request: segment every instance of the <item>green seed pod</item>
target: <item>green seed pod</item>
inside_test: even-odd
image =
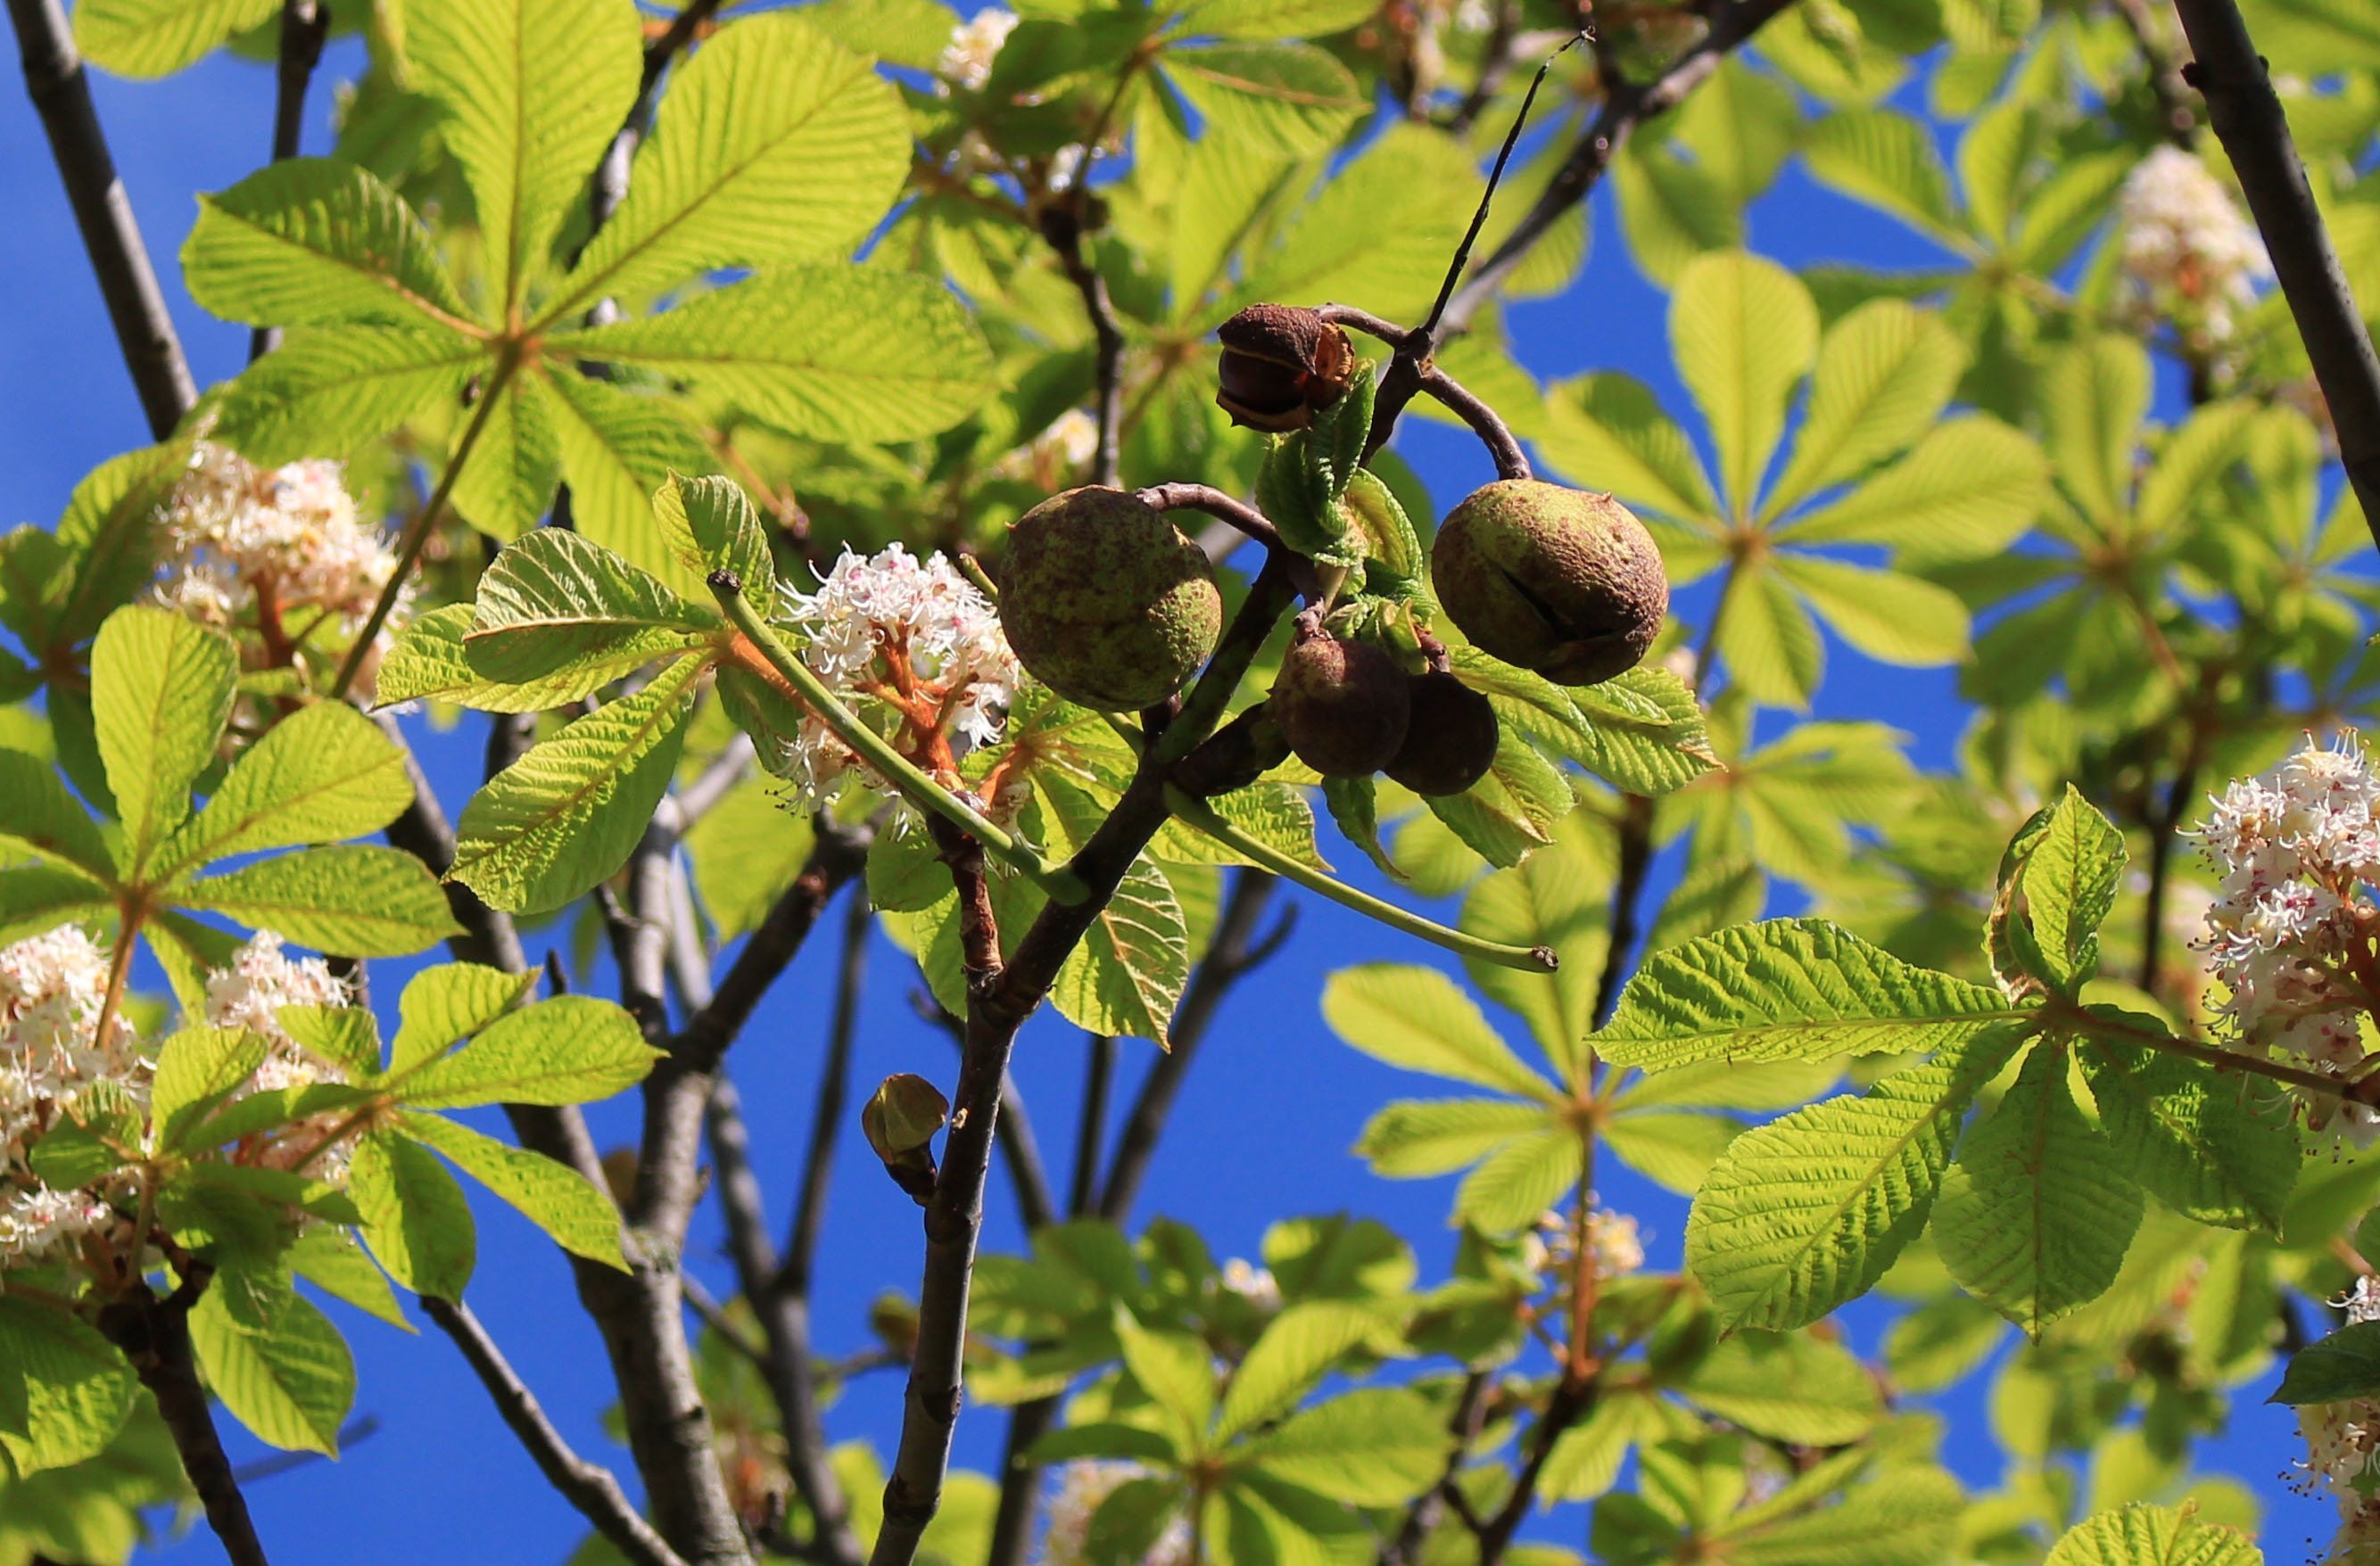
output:
[[[1270,711],[1294,755],[1327,778],[1369,777],[1386,766],[1405,742],[1410,719],[1409,679],[1388,654],[1376,648],[1318,632],[1298,639],[1287,652],[1268,700]]]
[[[1221,631],[1222,601],[1207,555],[1160,512],[1125,490],[1087,487],[1062,492],[1028,512],[1012,529],[1002,572],[1001,618],[1011,646],[1029,672],[1066,699],[1101,710],[1137,710],[1177,692],[1208,659]]]
[[[1500,741],[1500,724],[1490,701],[1450,673],[1432,672],[1410,678],[1408,688],[1409,723],[1404,742],[1382,771],[1392,780],[1424,795],[1442,796],[1462,794],[1484,778],[1492,765]]]
[[[1632,514],[1611,497],[1531,480],[1505,480],[1477,489],[1450,514],[1432,549],[1432,575],[1438,599],[1471,642],[1496,658],[1567,686],[1590,686],[1609,680],[1639,663],[1659,631],[1670,594],[1662,560],[1651,536]]]

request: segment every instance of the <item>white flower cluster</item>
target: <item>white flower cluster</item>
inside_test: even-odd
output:
[[[992,742],[1024,677],[990,601],[940,553],[920,562],[897,542],[868,558],[845,551],[814,593],[785,592],[785,614],[808,637],[802,657],[837,695],[892,705],[915,731],[919,715],[931,718],[924,726],[951,741],[953,753]],[[811,715],[778,768],[811,805],[824,805],[855,770],[873,786],[883,787],[855,754]]]
[[[34,1144],[79,1099],[103,1084],[113,1084],[136,1106],[146,1105],[152,1062],[141,1053],[135,1030],[119,1015],[112,1019],[103,1040],[99,1027],[110,966],[109,958],[79,926],[66,926],[0,950],[0,1269],[69,1259],[82,1236],[116,1220],[104,1190],[55,1191],[34,1175],[29,1159]]]
[[[2294,1484],[2303,1494],[2331,1493],[2340,1510],[2341,1526],[2325,1559],[2338,1566],[2362,1566],[2380,1556],[2380,1404],[2367,1399],[2350,1402],[2302,1405],[2298,1410],[2300,1427],[2308,1446],[2307,1457],[2297,1462]],[[2380,1281],[2363,1275],[2342,1302],[2350,1325],[2380,1319]]]
[[[1220,1270],[1220,1283],[1223,1291],[1236,1295],[1259,1311],[1269,1314],[1279,1311],[1282,1304],[1282,1295],[1277,1280],[1269,1269],[1256,1266],[1241,1258],[1234,1257],[1226,1261]]]
[[[341,647],[359,626],[395,572],[396,557],[378,529],[365,524],[334,461],[303,461],[274,469],[261,469],[225,447],[200,442],[164,517],[164,576],[154,589],[159,601],[194,619],[234,632],[256,628],[270,653],[301,645],[312,649],[324,630]],[[360,675],[368,690],[370,671],[401,626],[406,601],[401,596]]]
[[[2149,314],[2170,317],[2180,330],[2204,346],[2218,346],[2231,338],[2236,311],[2253,303],[2256,281],[2271,274],[2270,260],[2255,229],[2241,214],[2228,193],[2193,153],[2162,145],[2141,162],[2126,178],[2119,201],[2121,261]]]
[[[1092,1520],[1100,1503],[1123,1484],[1148,1475],[1149,1471],[1135,1462],[1083,1461],[1068,1463],[1059,1468],[1041,1558],[1045,1566],[1086,1566],[1087,1536]],[[1186,1518],[1176,1517],[1138,1561],[1138,1566],[1188,1566],[1191,1555],[1191,1536]]]
[[[988,7],[955,28],[938,62],[935,72],[943,81],[967,91],[980,91],[987,83],[998,54],[1020,19],[1015,14],[1001,7]]]
[[[1078,482],[1098,451],[1099,429],[1096,419],[1082,408],[1070,408],[1027,443],[1018,447],[1002,457],[994,469],[1000,476],[1030,481],[1051,493]]]
[[[2263,776],[2232,782],[2196,832],[2220,879],[2200,947],[2228,995],[2220,1014],[2240,1044],[2259,1051],[2278,1049],[2302,1056],[2328,1074],[2347,1077],[2360,1070],[2365,1057],[2361,1025],[2372,998],[2364,977],[2374,973],[2374,909],[2360,889],[2380,874],[2380,785],[2357,738],[2343,734],[2337,747],[2325,749],[2309,738],[2301,748]],[[2369,1111],[2353,1108],[2352,1127],[2374,1124]]]
[[[206,980],[205,1021],[211,1026],[244,1028],[264,1040],[268,1052],[248,1084],[232,1096],[347,1080],[344,1070],[301,1046],[280,1023],[276,1013],[286,1006],[345,1006],[352,1002],[352,989],[320,958],[291,959],[283,953],[281,938],[270,932],[259,932],[239,951],[231,966],[212,972]],[[290,1168],[310,1157],[340,1118],[331,1113],[298,1122],[279,1130],[251,1152],[253,1161],[267,1167]],[[334,1181],[344,1172],[352,1149],[345,1145],[325,1148],[308,1162],[309,1171]]]

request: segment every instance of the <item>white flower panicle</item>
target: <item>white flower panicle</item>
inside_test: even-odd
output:
[[[1084,409],[1071,407],[1031,441],[1004,455],[994,469],[999,476],[1028,481],[1052,492],[1077,483],[1098,452],[1099,427],[1095,419]]]
[[[1058,1468],[1041,1559],[1044,1566],[1086,1566],[1087,1537],[1092,1518],[1101,1502],[1125,1483],[1149,1475],[1149,1470],[1133,1461],[1071,1461]],[[1176,1517],[1138,1561],[1137,1566],[1188,1566],[1192,1540],[1186,1518]]]
[[[115,1220],[103,1191],[57,1192],[35,1176],[30,1163],[32,1147],[81,1099],[104,1084],[114,1085],[134,1106],[145,1105],[152,1063],[140,1050],[136,1032],[120,1015],[111,1018],[103,1039],[99,1034],[110,960],[79,926],[66,926],[0,949],[0,1269],[70,1258],[81,1236]]]
[[[1014,13],[999,7],[989,7],[955,28],[938,62],[935,73],[945,82],[966,91],[980,91],[987,83],[998,54],[1020,18]]]
[[[352,989],[319,958],[292,959],[284,954],[279,936],[261,931],[243,946],[229,967],[210,973],[206,982],[205,1020],[211,1026],[245,1028],[266,1041],[266,1054],[248,1084],[231,1095],[235,1099],[255,1092],[347,1081],[346,1072],[298,1043],[276,1015],[284,1006],[345,1007],[352,1002]],[[341,1118],[334,1113],[302,1120],[277,1131],[253,1151],[253,1160],[267,1167],[288,1168],[305,1160]],[[343,1173],[352,1150],[344,1145],[326,1148],[309,1164],[310,1171],[334,1180]]]
[[[2294,1463],[2293,1487],[2308,1496],[2328,1492],[2340,1509],[2341,1526],[2325,1559],[2336,1566],[2362,1566],[2380,1556],[2380,1402],[2365,1399],[2299,1407],[2299,1424],[2308,1447],[2308,1457]],[[2345,1310],[2349,1325],[2380,1319],[2380,1282],[2362,1275],[2346,1298],[2333,1303]]]
[[[894,710],[905,719],[921,713],[950,741],[954,754],[993,741],[1024,677],[990,601],[941,554],[920,561],[897,543],[866,558],[846,549],[814,593],[785,592],[785,615],[806,637],[803,660],[836,695]],[[892,792],[814,716],[808,716],[777,768],[811,805],[825,805],[855,771],[872,787]]]
[[[1260,1311],[1269,1314],[1280,1311],[1283,1297],[1277,1280],[1269,1269],[1256,1266],[1241,1258],[1234,1257],[1226,1261],[1221,1269],[1220,1281],[1222,1290],[1238,1296]]]
[[[2360,1070],[2365,1057],[2361,1026],[2372,996],[2360,974],[2374,973],[2374,907],[2362,890],[2380,873],[2380,787],[2358,738],[2342,734],[2337,747],[2325,749],[2309,738],[2302,747],[2263,776],[2232,782],[2195,832],[2220,880],[2199,946],[2228,996],[2218,1014],[2240,1045],[2255,1051],[2286,1050],[2342,1079]],[[2370,1112],[2350,1105],[2350,1129],[2371,1126]],[[2315,1105],[2316,1119],[2327,1119],[2331,1106]]]
[[[2238,311],[2254,302],[2256,282],[2272,274],[2269,259],[2256,230],[2242,215],[2228,191],[2194,154],[2171,146],[2161,146],[2142,161],[2126,178],[2119,201],[2121,261],[2148,315],[2168,318],[2204,346],[2218,346],[2231,338]]]
[[[1637,1220],[1632,1216],[1599,1208],[1590,1219],[1591,1241],[1600,1276],[1607,1279],[1629,1276],[1642,1269],[1645,1257]]]
[[[362,521],[337,462],[303,461],[274,469],[261,469],[225,447],[200,442],[164,517],[164,574],[154,590],[158,601],[193,618],[233,632],[250,630],[314,649],[334,639],[341,646],[361,625],[396,571],[396,558],[379,530]],[[364,682],[402,624],[410,589],[402,593],[359,676]]]

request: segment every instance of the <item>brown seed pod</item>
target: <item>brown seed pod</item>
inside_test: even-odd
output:
[[[1222,601],[1207,555],[1158,510],[1125,490],[1087,487],[1065,492],[1032,509],[1013,527],[1002,571],[1001,618],[1011,646],[1028,671],[1067,700],[1103,710],[1137,710],[1177,692],[1208,659],[1221,631]]]
[[[1287,652],[1268,700],[1270,711],[1294,755],[1327,778],[1369,777],[1388,764],[1406,740],[1410,717],[1409,679],[1380,649],[1316,632],[1296,641]]]
[[[1276,433],[1309,428],[1316,410],[1331,406],[1349,386],[1357,364],[1354,351],[1343,330],[1310,309],[1265,303],[1246,307],[1217,328],[1221,346],[1217,402],[1236,424]]]
[[[1659,631],[1670,589],[1659,552],[1640,521],[1611,497],[1532,480],[1505,480],[1477,489],[1449,515],[1432,549],[1432,577],[1439,602],[1466,637],[1490,655],[1567,686],[1589,686],[1610,679],[1639,663]]]
[[[1408,691],[1410,717],[1405,741],[1383,770],[1389,778],[1424,795],[1446,796],[1463,793],[1486,776],[1494,760],[1500,739],[1500,725],[1490,701],[1448,672],[1432,672],[1410,678]]]

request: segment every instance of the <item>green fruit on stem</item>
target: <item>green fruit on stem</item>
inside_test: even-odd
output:
[[[1565,686],[1589,686],[1608,681],[1640,662],[1659,631],[1670,589],[1658,549],[1641,523],[1612,497],[1532,480],[1504,480],[1477,489],[1449,515],[1432,549],[1432,578],[1440,604],[1467,637],[1484,652]]]
[[[1406,741],[1410,719],[1409,677],[1380,649],[1317,632],[1298,638],[1285,656],[1268,699],[1271,714],[1296,757],[1327,778],[1367,777],[1385,767]]]
[[[1209,656],[1221,630],[1222,601],[1207,555],[1160,512],[1126,490],[1087,487],[1065,492],[1032,509],[1013,527],[1002,570],[1000,616],[1011,646],[1027,670],[1063,698],[1104,711],[1135,710],[1156,704],[1182,688]]]
[[[1499,722],[1491,702],[1448,672],[1431,672],[1408,679],[1409,722],[1404,742],[1382,770],[1389,778],[1423,795],[1444,796],[1464,793],[1488,773],[1501,739]]]

